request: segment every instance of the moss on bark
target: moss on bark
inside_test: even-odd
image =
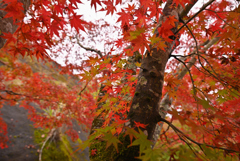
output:
[[[116,148],[112,145],[107,148],[106,147],[106,141],[98,140],[94,140],[91,145],[90,148],[90,154],[92,150],[96,151],[96,154],[90,155],[90,159],[92,161],[101,161],[99,160],[106,161],[140,161],[140,160],[136,158],[139,156],[139,146],[129,146],[130,144],[130,140],[129,136],[126,136],[125,138],[124,134],[120,134],[118,139],[121,143],[118,144],[118,150],[117,152]]]

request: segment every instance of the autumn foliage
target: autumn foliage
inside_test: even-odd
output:
[[[179,159],[192,160],[197,159],[204,160],[216,158],[235,159],[240,150],[240,88],[239,84],[240,74],[240,7],[238,1],[227,0],[202,2],[194,0],[138,0],[134,1],[110,0],[91,0],[90,3],[78,0],[60,0],[56,1],[48,0],[36,0],[31,2],[28,10],[24,10],[24,3],[18,0],[2,0],[4,6],[0,8],[5,13],[3,19],[11,18],[11,23],[17,26],[15,33],[1,32],[1,38],[7,42],[0,52],[0,107],[5,103],[18,104],[29,110],[29,118],[34,122],[36,127],[49,128],[59,127],[65,124],[71,127],[71,120],[76,119],[90,131],[93,119],[100,117],[103,121],[100,127],[93,130],[89,138],[83,145],[79,145],[79,150],[91,145],[92,141],[97,140],[106,141],[105,149],[114,146],[118,153],[118,145],[122,144],[118,137],[122,133],[130,138],[132,143],[126,147],[139,146],[139,158],[143,160],[175,160]],[[147,109],[154,102],[158,102],[153,109],[159,111],[161,101],[155,98],[168,96],[168,109],[162,112],[168,113],[167,117],[157,121],[158,127],[163,125],[157,139],[150,135],[148,122],[151,112],[138,119],[136,110],[142,106],[137,103],[137,95],[151,91],[156,97],[144,97]],[[38,60],[44,64],[60,58],[65,60],[65,66],[53,65],[48,69],[58,68],[58,74],[73,77],[79,82],[68,86],[68,78],[58,83],[60,78],[34,71],[28,64],[19,61],[23,56]],[[89,21],[84,14],[80,15],[77,11],[84,8],[84,2],[98,12],[104,12],[108,16],[117,16],[114,25],[103,20]],[[155,51],[161,51],[161,54],[166,54],[166,68],[161,69],[155,68],[155,64],[147,64],[149,59],[155,59]],[[7,147],[7,131],[5,122],[0,118],[0,143],[1,149]],[[157,86],[153,89],[140,88],[140,86],[148,87],[148,82],[154,82],[160,75],[164,75],[163,89]],[[31,103],[38,105],[46,113],[38,114]],[[90,155],[95,157],[99,154],[97,149],[91,149]],[[75,140],[77,136],[73,129],[67,132]],[[177,10],[178,14],[166,14],[169,10]],[[155,62],[163,63],[164,59],[159,59]],[[154,142],[154,149],[150,148]],[[146,79],[139,78],[144,75]],[[146,72],[150,73],[146,78]],[[159,88],[159,92],[153,91]],[[135,115],[133,120],[131,114]]]

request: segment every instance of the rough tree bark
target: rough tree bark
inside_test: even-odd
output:
[[[146,129],[141,129],[147,136],[148,140],[153,140],[153,137],[156,126],[156,124],[160,121],[161,117],[159,113],[159,106],[161,101],[162,95],[162,91],[164,79],[164,73],[166,64],[175,45],[175,41],[174,40],[170,42],[165,42],[167,47],[163,50],[161,50],[154,46],[154,44],[150,45],[150,51],[146,51],[141,64],[141,70],[138,77],[138,81],[130,110],[128,116],[130,123],[129,127],[134,127],[134,122],[137,122],[148,125]],[[104,156],[90,156],[92,160],[97,160],[101,159],[110,160],[127,160],[131,161],[136,159],[139,155],[139,147],[137,146],[132,147],[128,148],[130,141],[127,137],[120,141],[124,143],[121,145],[124,150],[119,153],[115,154],[107,154]],[[161,37],[158,30],[161,26],[164,21],[166,21],[169,16],[174,16],[176,20],[179,20],[179,16],[180,11],[182,10],[180,6],[177,7],[174,5],[172,0],[168,0],[164,8],[158,24],[154,33],[157,37]],[[105,145],[96,145],[100,143],[97,141],[92,143],[90,150],[95,148],[99,151],[97,155],[103,155],[105,147],[103,148],[99,147]],[[104,120],[99,116],[93,121],[92,130],[98,129]],[[178,24],[179,21],[171,28],[172,35],[168,35],[175,38],[177,38],[174,34],[177,30]],[[100,90],[100,94],[99,97],[101,97],[103,91]],[[109,156],[108,159],[105,157]]]
[[[162,91],[164,79],[164,73],[166,64],[170,56],[171,52],[175,45],[175,41],[169,42],[165,42],[166,45],[165,50],[158,49],[152,45],[150,47],[150,51],[146,52],[141,65],[141,70],[138,77],[138,81],[135,93],[130,110],[128,117],[129,117],[132,126],[134,126],[134,121],[139,122],[143,124],[148,125],[146,130],[142,129],[147,135],[149,140],[152,140],[156,125],[159,121],[159,117],[161,117],[159,114],[159,106],[161,101],[162,95]],[[179,21],[179,12],[181,9],[181,7],[177,7],[172,4],[173,0],[169,0],[163,10],[163,14],[161,15],[160,20],[158,26],[155,31],[154,35],[161,37],[158,32],[158,29],[164,21],[166,21],[169,16],[174,16]],[[173,34],[177,31],[178,21],[171,30]],[[174,34],[170,36],[176,37]]]

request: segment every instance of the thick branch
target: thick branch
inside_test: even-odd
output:
[[[197,50],[196,49],[190,54],[192,58],[190,60],[187,65],[187,66],[182,65],[184,64],[180,64],[176,74],[175,72],[174,76],[175,74],[179,80],[183,79],[183,78],[187,73],[189,70],[195,63],[197,59],[196,58],[197,53],[196,55]],[[170,108],[172,101],[171,97],[170,99],[168,93],[166,93],[162,100],[161,100],[159,108],[159,113],[162,118],[165,118],[168,110]],[[220,39],[219,37],[215,37],[206,44],[205,43],[200,45],[199,47],[203,45],[205,45],[205,48],[204,46],[203,51],[206,51]],[[163,124],[162,122],[159,126],[158,123],[154,133],[154,144],[155,144],[159,137],[160,133],[162,129]],[[178,87],[176,87],[175,89],[176,91]],[[181,60],[184,61],[184,60],[185,59]],[[187,58],[186,56],[185,58]]]

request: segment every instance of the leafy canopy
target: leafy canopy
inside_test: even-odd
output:
[[[0,9],[5,12],[3,19],[11,18],[17,27],[14,33],[1,32],[1,38],[7,40],[0,53],[0,108],[5,101],[14,104],[18,103],[30,111],[30,119],[35,122],[36,127],[54,128],[64,124],[71,125],[71,119],[77,119],[82,124],[90,128],[93,118],[104,112],[104,121],[102,125],[103,131],[99,130],[92,136],[107,141],[107,149],[113,145],[118,151],[118,144],[122,144],[117,137],[123,130],[133,140],[132,146],[139,145],[142,153],[141,159],[145,160],[162,158],[169,159],[194,159],[193,151],[200,159],[227,157],[232,152],[240,151],[240,99],[239,95],[240,65],[240,34],[239,23],[240,11],[239,2],[230,0],[210,1],[207,7],[201,9],[202,3],[192,8],[186,8],[197,2],[189,0],[173,0],[173,8],[181,5],[186,13],[179,21],[173,16],[169,16],[164,20],[158,19],[163,12],[163,7],[166,0],[141,0],[137,1],[105,0],[91,0],[90,4],[79,0],[61,0],[57,1],[49,0],[33,0],[27,11],[24,10],[24,2],[17,0],[4,0],[1,2],[7,5]],[[140,70],[141,61],[131,60],[137,51],[141,54],[139,60],[147,56],[143,54],[146,50],[151,51],[150,46],[165,51],[169,47],[165,43],[175,41],[174,49],[166,67],[164,75],[163,97],[166,93],[173,100],[168,118],[170,128],[164,125],[155,148],[151,149],[151,143],[147,138],[142,130],[138,132],[129,130],[125,125],[128,121],[127,115],[134,95],[137,81],[137,76]],[[65,62],[65,66],[44,64],[51,69],[60,69],[57,76],[53,76],[56,71],[49,74],[34,70],[32,64],[21,61],[21,56],[30,56],[33,63],[35,57],[42,63],[52,62],[51,58],[68,57]],[[112,25],[102,20],[90,21],[83,15],[78,15],[78,10],[84,10],[82,3],[89,5],[97,12],[105,12],[106,16],[117,15],[116,24]],[[6,124],[0,119],[1,148],[6,147]],[[75,87],[69,84],[69,80],[73,78],[73,72],[77,73],[79,84]],[[34,102],[48,114],[39,114],[28,102]],[[136,121],[134,126],[143,129],[148,126]],[[177,32],[170,30],[180,21]],[[99,98],[99,86],[105,93]],[[78,46],[78,50],[74,56],[74,46]],[[76,133],[69,131],[70,135],[77,137]],[[70,74],[69,78],[64,77],[60,74]],[[162,21],[161,27],[157,28],[160,21]],[[179,73],[185,70],[185,74],[181,75]],[[93,155],[98,155],[95,149]],[[102,107],[97,110],[99,103]],[[170,37],[174,34],[174,38]]]

